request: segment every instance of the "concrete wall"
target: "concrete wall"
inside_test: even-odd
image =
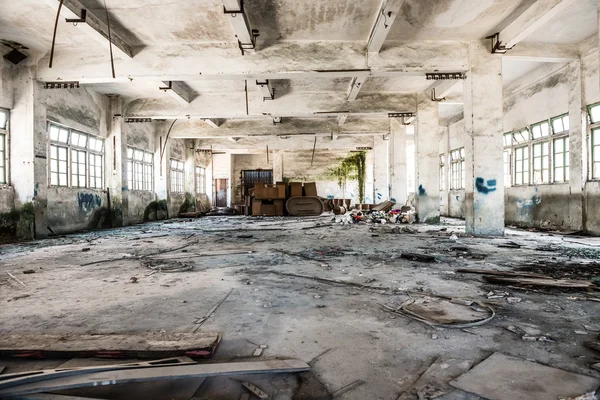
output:
[[[274,159],[271,155],[268,163],[267,164],[266,154],[236,154],[232,155],[232,166],[231,185],[233,190],[232,197],[233,201],[237,203],[243,203],[241,180],[241,170],[248,170],[260,169],[267,170],[273,170]],[[267,183],[274,183],[272,182],[264,182]]]

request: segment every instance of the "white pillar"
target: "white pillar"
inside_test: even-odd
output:
[[[438,108],[437,103],[433,102],[426,94],[419,94],[417,105],[417,125],[415,134],[416,154],[416,187],[417,213],[419,222],[428,223],[438,223],[440,218],[439,185],[439,143],[440,139],[439,128]]]
[[[277,150],[272,153],[273,161],[272,160],[273,170],[273,179],[274,183],[283,181],[283,151],[281,150]]]
[[[373,197],[374,191],[374,161],[373,150],[366,152],[365,163],[366,167],[365,176],[365,204],[372,204],[375,202]]]
[[[105,142],[105,172],[107,177],[106,182],[110,195],[111,203],[111,217],[112,226],[120,226],[129,224],[128,213],[128,191],[123,192],[122,188],[128,185],[127,164],[127,137],[126,130],[122,129],[123,119],[123,103],[122,98],[116,96],[110,98],[110,102],[108,111],[110,120],[108,136]]]
[[[570,197],[569,202],[569,225],[571,229],[578,230],[583,229],[583,191],[587,173],[584,167],[585,141],[585,125],[582,120],[586,117],[582,96],[581,60],[577,59],[569,63],[567,75],[569,83],[569,164],[570,175],[569,177]]]
[[[164,121],[157,127],[155,144],[156,142],[155,157],[155,191],[157,196],[157,200],[166,200],[168,193],[169,171],[170,149],[169,143],[165,141],[165,137],[168,127]],[[164,156],[161,158],[161,153]]]
[[[389,153],[390,181],[390,200],[395,202],[399,207],[405,204],[407,199],[407,171],[406,148],[406,126],[401,123],[399,119],[390,119]]]
[[[388,150],[389,140],[384,140],[382,136],[377,136],[374,138],[373,157],[373,173],[374,191],[373,202],[376,204],[380,203],[389,199],[389,185]]]
[[[467,75],[464,88],[465,144],[465,192],[466,232],[475,235],[504,235],[504,195],[503,172],[503,104],[502,59],[499,55],[491,54],[488,41],[470,41],[470,70]]]

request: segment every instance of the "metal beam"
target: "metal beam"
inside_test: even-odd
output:
[[[500,33],[499,38],[506,47],[508,49],[512,48],[533,33],[542,27],[558,14],[563,11],[576,0],[537,0],[504,29]]]
[[[162,90],[180,102],[184,104],[189,104],[193,100],[192,96],[189,92],[187,85],[185,83],[176,81],[161,81],[163,86],[159,87]]]
[[[361,76],[359,77],[354,77],[351,82],[348,92],[347,100],[351,101],[355,100],[358,94],[361,89],[364,82],[365,82],[366,78],[365,76]]]
[[[109,42],[108,27],[106,21],[106,17],[100,17],[95,15],[84,7],[80,1],[76,0],[64,0],[60,15],[62,18],[75,19],[80,19],[83,8],[87,10],[85,23],[78,23],[77,28],[83,31],[107,49],[109,48]],[[118,57],[123,58],[134,58],[133,47],[124,39],[115,32],[111,30],[111,39],[113,46],[113,50]],[[44,0],[53,8],[57,8],[59,3],[57,0]]]
[[[244,10],[244,5],[243,0],[222,0],[225,12],[229,17],[230,22],[243,53],[254,49],[255,47],[255,38],[252,31],[246,14]]]
[[[374,24],[371,31],[368,41],[367,49],[369,53],[378,53],[382,46],[404,1],[405,0],[384,0],[381,5]]]

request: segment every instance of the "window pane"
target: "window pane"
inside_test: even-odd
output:
[[[69,134],[68,130],[64,129],[59,129],[59,133],[58,140],[59,141],[66,143],[68,142],[68,134]]]
[[[151,163],[153,161],[153,157],[152,153],[147,153],[147,151],[144,155],[144,161],[148,163]]]
[[[55,125],[50,125],[50,139],[53,140],[58,140],[59,136],[59,131],[58,127],[54,126]]]
[[[570,129],[569,120],[569,116],[566,116],[562,118],[564,131],[568,131]]]
[[[127,158],[131,159],[133,156],[133,149],[129,147],[127,149]]]
[[[143,152],[140,150],[134,150],[134,152],[133,159],[141,161],[143,158]]]
[[[87,140],[87,136],[85,135],[80,134],[79,136],[78,145],[80,147],[85,147],[86,145]]]
[[[67,175],[65,174],[59,174],[59,176],[58,185],[63,186],[67,186]]]
[[[8,112],[4,110],[0,110],[0,129],[2,129],[6,130],[8,123]]]
[[[504,141],[504,146],[511,146],[512,142],[512,133],[507,133],[503,135]]]
[[[594,123],[600,122],[600,104],[598,105],[596,105],[590,108],[590,114],[591,122]]]
[[[544,137],[549,135],[549,126],[547,122],[545,122],[540,125],[541,131],[542,136]]]
[[[58,185],[58,173],[54,172],[52,172],[51,175],[51,182],[50,180],[51,185]]]

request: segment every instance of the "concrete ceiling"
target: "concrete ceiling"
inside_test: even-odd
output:
[[[237,132],[270,132],[291,131],[331,132],[337,129],[367,129],[370,124],[379,131],[383,125],[373,125],[376,117],[387,122],[387,112],[415,111],[417,93],[428,94],[433,82],[424,79],[424,73],[439,70],[468,71],[468,40],[477,40],[506,28],[534,4],[536,0],[389,0],[402,3],[379,53],[366,53],[367,42],[381,7],[381,0],[246,0],[243,5],[251,27],[259,30],[256,51],[241,55],[230,16],[224,14],[223,0],[106,0],[113,32],[124,40],[133,50],[134,57],[116,56],[117,81],[111,79],[108,51],[80,27],[60,22],[57,35],[54,69],[47,67],[58,0],[3,1],[0,17],[0,38],[23,43],[35,52],[40,78],[80,80],[90,89],[102,94],[116,94],[125,98],[128,111],[178,119],[192,114],[199,118],[237,118],[219,123],[219,130],[199,121],[181,134],[194,137],[192,130],[202,128],[199,132],[221,130],[220,136]],[[570,6],[527,37],[525,43],[576,44],[598,31],[596,0],[575,0]],[[503,80],[506,85],[547,64],[536,59],[503,57]],[[443,121],[462,114],[462,85],[456,85],[439,105],[439,116]],[[193,100],[187,105],[173,94],[159,90],[165,80],[175,80]],[[265,101],[255,79],[262,74],[268,77],[275,92],[275,101]],[[81,4],[100,19],[105,19],[104,0],[79,0]],[[347,99],[353,77],[364,71],[368,73],[354,99]],[[309,123],[305,120],[321,112],[349,112],[350,116],[339,124],[336,115],[326,115]],[[289,116],[283,125],[271,129],[273,116]],[[259,125],[243,119],[254,116],[263,120]]]

